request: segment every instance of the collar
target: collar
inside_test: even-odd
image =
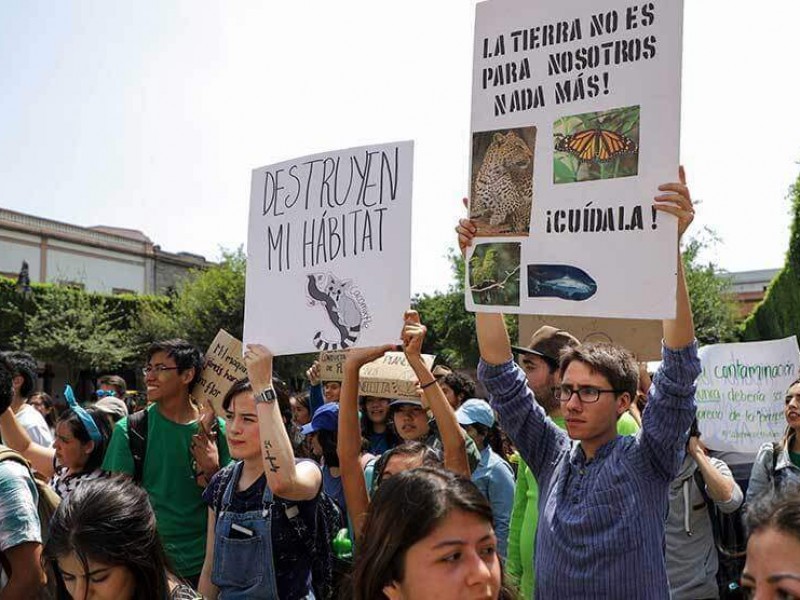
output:
[[[587,459],[580,442],[576,441],[571,442],[570,459],[570,463],[575,466],[584,466],[596,461],[605,459],[612,451],[621,436],[617,435],[615,438],[605,443],[598,448],[593,459]]]

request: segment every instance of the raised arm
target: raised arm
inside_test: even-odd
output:
[[[369,348],[355,348],[348,351],[344,367],[344,376],[340,394],[337,451],[342,482],[348,514],[354,530],[355,538],[359,539],[369,504],[369,500],[364,473],[360,460],[361,434],[358,412],[359,371],[362,366],[378,358],[393,348],[392,344],[379,347]]]
[[[427,330],[425,326],[420,323],[419,314],[411,309],[404,314],[405,323],[401,334],[404,352],[407,360],[417,377],[425,398],[432,412],[438,427],[444,451],[444,466],[449,470],[467,477],[471,476],[466,449],[466,441],[456,417],[455,412],[444,395],[437,381],[422,359],[421,354],[422,346]]]
[[[300,501],[313,499],[319,491],[322,481],[322,476],[318,467],[310,462],[303,462],[296,465],[293,449],[277,402],[256,402],[256,409],[258,414],[263,466],[270,489],[275,495],[288,500]],[[255,395],[272,388],[272,374],[273,354],[263,345],[248,344],[244,358],[253,391]]]
[[[659,191],[668,192],[655,197],[654,209],[674,215],[678,220],[678,243],[676,313],[675,319],[667,319],[663,321],[664,345],[670,349],[681,349],[691,344],[695,338],[693,319],[680,251],[680,241],[683,235],[693,220],[695,212],[692,203],[689,189],[686,184],[686,178],[684,169],[681,165],[679,169],[679,183],[670,183],[659,186]]]
[[[36,471],[46,478],[52,477],[54,470],[55,449],[42,446],[32,441],[25,429],[21,426],[12,410],[10,408],[0,415],[0,435],[5,445],[23,455],[31,464]]]

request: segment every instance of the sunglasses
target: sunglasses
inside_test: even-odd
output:
[[[107,397],[116,397],[116,392],[112,390],[98,390],[95,394],[98,399],[101,399]]]

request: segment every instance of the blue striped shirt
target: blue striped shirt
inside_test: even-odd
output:
[[[695,414],[694,381],[701,371],[696,343],[681,350],[662,349],[663,360],[651,387],[641,429],[636,436],[618,437],[598,448],[593,460],[587,461],[578,443],[572,444],[566,432],[557,427],[534,400],[522,369],[512,361],[493,366],[481,361],[477,376],[488,391],[501,423],[537,479],[540,491],[539,521],[535,552],[536,598],[581,599],[668,599],[669,595],[664,554],[665,519],[668,511],[668,489],[682,462],[690,426]]]

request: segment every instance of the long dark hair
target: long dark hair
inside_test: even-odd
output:
[[[112,566],[124,566],[130,570],[136,583],[134,598],[138,600],[162,599],[168,596],[168,571],[170,566],[156,529],[156,519],[146,491],[125,478],[116,477],[89,481],[79,486],[61,502],[50,523],[48,539],[44,549],[44,559],[52,562],[56,570],[58,558],[74,554],[83,567],[84,575],[89,572],[89,560]]]
[[[374,434],[374,424],[369,418],[366,408],[366,399],[370,396],[360,396],[359,400],[361,411],[360,425],[362,438],[369,440],[370,436]],[[385,424],[386,428],[384,434],[389,448],[392,448],[403,441],[397,434],[394,427],[391,410],[387,407]]]
[[[81,472],[90,473],[101,468],[104,457],[112,432],[112,428],[108,416],[102,411],[94,407],[85,409],[96,425],[101,435],[101,440],[94,442],[94,448],[90,454]],[[92,440],[86,428],[74,410],[68,409],[59,416],[56,426],[63,423],[68,426],[72,435],[83,444],[87,444]]]
[[[791,426],[787,424],[784,433],[781,443],[782,447],[787,448],[794,432]],[[790,389],[796,385],[800,384],[800,377],[791,382],[787,388],[786,395],[788,396]]]
[[[435,467],[443,467],[443,457],[438,451],[418,441],[406,441],[383,453],[375,463],[372,490],[373,491],[380,485],[383,480],[386,467],[390,459],[395,456],[419,457],[421,462],[420,466]]]
[[[403,581],[406,554],[411,546],[428,536],[452,511],[457,510],[473,514],[491,524],[492,514],[490,505],[474,484],[468,479],[442,469],[420,467],[395,475],[385,482],[374,496],[365,521],[351,583],[351,597],[355,600],[372,600],[386,598],[382,588],[394,582]],[[499,598],[503,600],[511,600],[514,596],[510,589],[502,585]]]

